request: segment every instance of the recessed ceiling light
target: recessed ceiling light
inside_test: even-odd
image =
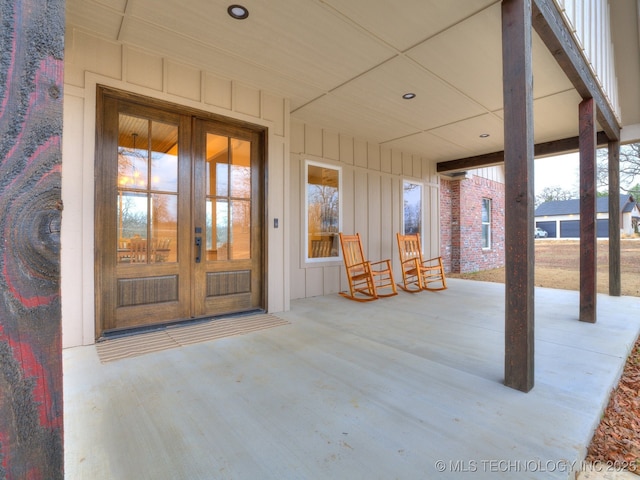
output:
[[[227,10],[228,13],[232,18],[237,19],[246,19],[249,15],[248,9],[245,7],[240,5],[234,4],[235,5],[230,5]]]
[[[407,100],[412,99],[416,97],[416,94],[414,93],[404,93],[406,94],[402,95],[402,98]]]
[[[480,134],[479,137],[482,138],[487,138],[491,135],[487,133],[482,133],[484,134]]]

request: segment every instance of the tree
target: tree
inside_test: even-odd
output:
[[[637,181],[640,180],[640,143],[621,146],[620,153],[620,187],[622,192],[631,193],[635,188],[636,194],[639,193]],[[597,153],[597,188],[600,190],[608,188],[608,149],[599,149]]]
[[[536,207],[544,203],[552,201],[567,200],[574,198],[573,192],[563,189],[559,186],[552,187],[547,187],[542,190],[542,192],[535,197],[535,205]]]
[[[636,184],[635,186],[628,190],[628,193],[633,196],[636,201],[640,201],[640,184]]]

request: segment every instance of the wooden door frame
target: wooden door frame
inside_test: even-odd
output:
[[[106,103],[109,98],[169,113],[211,122],[216,122],[232,127],[237,127],[254,131],[258,139],[258,154],[261,160],[261,175],[259,179],[260,185],[258,197],[262,227],[261,239],[262,251],[260,280],[262,284],[261,293],[261,304],[267,309],[267,294],[268,282],[267,261],[268,251],[266,226],[267,212],[267,128],[262,126],[178,104],[141,95],[98,84],[96,95],[96,140],[94,161],[96,174],[96,185],[94,197],[94,270],[96,299],[95,306],[95,340],[100,339],[105,330],[103,319],[105,314],[102,296],[107,292],[105,282],[115,275],[115,266],[108,262],[103,242],[98,241],[104,237],[98,234],[105,228],[101,219],[105,218],[105,209],[110,208],[107,202],[102,201],[110,190],[117,188],[108,175],[100,175],[103,152],[116,147],[107,143],[117,137],[117,132],[107,132],[104,120]],[[184,234],[191,242],[193,225],[193,214],[190,214],[188,231]],[[189,271],[193,270],[190,264]],[[178,235],[182,235],[179,230]]]

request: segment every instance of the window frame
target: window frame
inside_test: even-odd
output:
[[[406,218],[405,199],[405,185],[410,184],[415,185],[420,187],[420,192],[419,207],[420,209],[418,217],[419,224],[418,227],[418,231],[412,233],[419,233],[421,238],[423,238],[424,218],[425,205],[424,202],[424,183],[411,179],[404,178],[402,181],[402,186],[401,193],[402,197],[401,202],[402,210],[401,217],[402,221],[401,230],[406,236],[407,232],[406,228],[407,226]]]
[[[492,235],[492,203],[493,205],[492,198],[482,197],[481,210],[481,244],[483,250],[490,250],[492,247],[492,243],[491,239]],[[488,221],[484,221],[484,213],[486,204],[488,204]],[[485,237],[485,224],[487,227],[486,240]]]
[[[306,159],[304,160],[303,178],[304,208],[302,213],[303,217],[302,250],[303,260],[305,264],[312,264],[332,262],[342,262],[342,253],[338,237],[338,233],[342,231],[343,211],[343,202],[344,194],[342,182],[343,180],[343,171],[341,166],[328,162]],[[321,257],[311,257],[309,248],[309,169],[310,166],[325,168],[337,171],[338,177],[338,230],[335,234],[335,239],[337,251],[337,256]]]

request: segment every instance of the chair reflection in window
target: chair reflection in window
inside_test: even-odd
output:
[[[121,239],[118,244],[118,249],[117,253],[118,263],[125,263],[138,264],[150,262],[161,263],[169,261],[169,257],[171,253],[171,238],[161,238],[153,242],[149,257],[147,259],[147,249],[148,243],[146,238],[143,238],[138,235],[134,235],[131,239]]]
[[[310,239],[310,250],[309,254],[310,258],[319,258],[338,257],[337,244],[337,235],[330,235],[326,236],[315,236]]]
[[[135,236],[130,239],[130,263],[146,263],[147,244],[147,240],[139,236]]]
[[[118,243],[117,254],[117,259],[118,263],[130,263],[130,251],[131,253],[130,244],[130,239],[120,239]]]
[[[170,238],[160,238],[155,242],[154,249],[154,261],[158,263],[164,262],[168,261],[168,259],[170,252]]]

